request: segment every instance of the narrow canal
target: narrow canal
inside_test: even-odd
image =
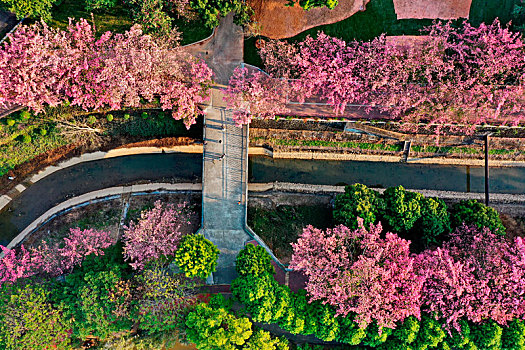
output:
[[[260,183],[276,181],[328,185],[335,185],[360,183],[373,187],[388,187],[400,185],[412,189],[423,189],[468,192],[484,192],[484,167],[399,163],[352,161],[303,160],[291,159],[273,159],[269,157],[259,156],[250,158],[250,182],[256,182]],[[525,167],[502,167],[500,168],[490,168],[490,192],[497,193],[525,194]]]
[[[202,171],[202,156],[198,154],[172,154],[147,154],[119,157],[81,163],[54,173],[48,176],[29,187],[4,210],[0,214],[0,244],[5,245],[22,230],[46,211],[56,205],[74,196],[109,187],[129,184],[139,182],[200,182]],[[400,185],[412,189],[426,189],[479,192],[484,192],[483,167],[427,165],[371,162],[275,159],[263,156],[252,156],[249,163],[250,182],[288,182],[335,185],[359,182],[374,187],[386,187]],[[507,168],[491,168],[491,193],[525,194],[525,168],[517,167]]]

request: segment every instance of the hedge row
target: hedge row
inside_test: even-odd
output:
[[[310,302],[304,290],[294,293],[286,286],[278,284],[273,275],[275,272],[268,253],[261,246],[247,245],[237,256],[237,266],[238,278],[233,281],[231,287],[234,297],[243,304],[254,321],[277,324],[283,329],[293,334],[312,335],[324,341],[335,341],[351,345],[367,346],[380,349],[398,350],[453,349],[487,350],[492,349],[521,350],[525,349],[525,323],[517,319],[504,328],[492,321],[479,324],[461,321],[461,334],[454,330],[450,333],[442,327],[442,323],[429,315],[423,315],[420,320],[413,317],[408,317],[394,329],[386,328],[380,329],[373,323],[365,329],[361,329],[353,322],[354,314],[346,317],[335,316],[335,309],[318,301]]]

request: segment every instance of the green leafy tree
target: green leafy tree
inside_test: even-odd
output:
[[[3,284],[0,291],[0,346],[5,349],[18,349],[22,350],[31,349],[48,349],[52,347],[60,349],[68,349],[70,341],[70,330],[72,326],[71,322],[64,314],[61,308],[52,306],[49,301],[49,292],[43,285],[33,284]]]
[[[133,298],[136,300],[132,314],[137,315],[137,319],[140,323],[140,328],[150,334],[172,331],[178,328],[179,323],[183,321],[183,317],[187,312],[188,308],[195,302],[196,298],[194,290],[195,284],[189,280],[179,275],[171,274],[156,264],[143,270],[140,274],[134,277],[136,293]]]
[[[224,308],[214,309],[205,304],[199,304],[188,315],[185,322],[187,339],[196,345],[198,349],[215,350],[233,350],[240,346],[245,344],[252,334],[252,322],[247,318],[238,318],[228,313]]]
[[[190,7],[198,13],[208,27],[212,28],[218,26],[220,18],[231,12],[235,12],[235,23],[239,25],[243,25],[249,22],[254,10],[242,0],[190,0]]]
[[[213,272],[214,272],[217,265],[217,259],[220,252],[218,248],[210,241],[200,234],[196,234],[194,235],[188,235],[183,237],[177,250],[174,257],[174,261],[187,277],[193,277],[206,278]]]
[[[16,15],[18,19],[26,18],[27,17],[35,19],[41,19],[47,21],[51,19],[51,9],[56,0],[0,0],[0,4],[2,3],[8,10]]]
[[[451,211],[451,221],[454,228],[461,226],[464,223],[468,225],[474,225],[480,228],[487,227],[494,233],[502,235],[506,234],[506,230],[502,223],[496,210],[481,203],[475,200],[463,200],[458,203],[454,204]]]
[[[116,6],[117,2],[117,0],[85,0],[86,8],[87,11],[100,10],[105,10],[110,9]]]
[[[130,301],[130,290],[121,286],[129,276],[129,266],[123,261],[121,244],[119,243],[104,250],[104,256],[88,255],[79,267],[74,269],[72,273],[65,277],[65,281],[56,285],[53,289],[53,297],[54,301],[64,306],[64,311],[68,317],[74,318],[73,336],[80,339],[85,339],[89,334],[103,339],[114,333],[132,328],[128,308],[130,304],[125,301]]]
[[[358,229],[357,218],[359,217],[363,219],[363,223],[366,228],[368,228],[370,224],[375,224],[379,218],[378,217],[382,201],[378,192],[373,190],[362,184],[353,184],[355,185],[345,186],[345,193],[337,195],[335,199],[334,210],[334,218],[337,223],[342,224],[352,229]]]
[[[413,230],[420,234],[423,241],[426,246],[432,246],[439,245],[442,241],[445,234],[451,232],[450,219],[447,206],[444,201],[438,198],[423,198],[421,201],[421,216],[414,225]]]
[[[248,276],[240,277],[232,281],[231,287],[233,295],[242,303],[246,306],[251,315],[253,320],[260,322],[268,322],[275,321],[274,308],[277,302],[276,293],[277,283],[273,277],[267,274],[266,275],[256,276]]]
[[[420,193],[407,191],[401,186],[387,188],[383,194],[384,205],[381,211],[382,217],[389,229],[397,233],[404,233],[409,231],[413,227],[415,222],[421,217],[421,203],[424,197]]]

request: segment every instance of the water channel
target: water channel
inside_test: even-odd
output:
[[[198,154],[147,154],[119,157],[81,163],[51,174],[29,187],[4,210],[0,214],[0,244],[5,245],[30,223],[52,207],[74,196],[109,187],[130,184],[138,181],[151,182],[200,182],[202,171],[202,156]],[[250,182],[290,182],[333,185],[359,182],[373,187],[386,187],[400,185],[412,189],[429,189],[469,192],[484,192],[484,176],[482,167],[452,166],[375,162],[275,159],[263,156],[252,156],[249,163]],[[525,167],[508,167],[504,168],[491,168],[491,193],[525,194]]]

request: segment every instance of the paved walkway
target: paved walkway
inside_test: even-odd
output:
[[[219,258],[217,271],[213,275],[213,283],[218,284],[229,284],[235,277],[235,258],[244,245],[250,238],[245,230],[246,218],[248,155],[248,126],[239,127],[235,126],[232,116],[232,110],[227,109],[220,87],[213,87],[210,104],[205,110],[203,169],[203,190],[202,223],[201,232],[209,239],[217,245],[221,252]],[[213,69],[215,82],[219,84],[226,84],[234,70],[243,60],[243,36],[242,29],[233,23],[233,15],[231,14],[222,20],[214,38],[207,46],[203,48],[207,63]]]

